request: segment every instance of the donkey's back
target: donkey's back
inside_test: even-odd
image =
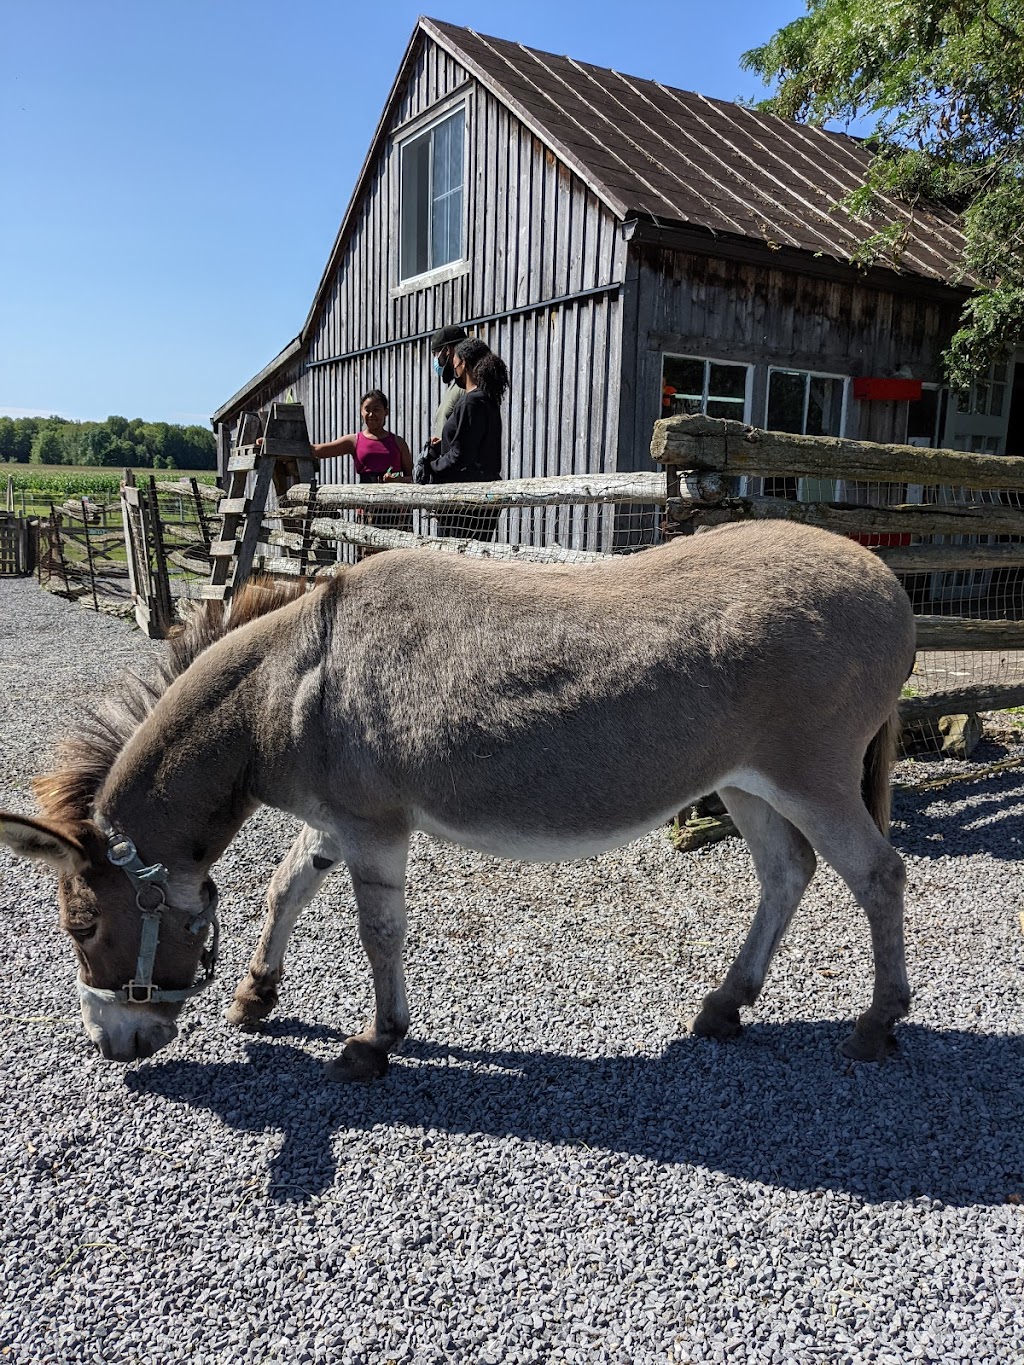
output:
[[[317,607],[332,645],[335,680],[328,706],[337,747],[328,780],[350,786],[356,772],[366,801],[397,801],[424,830],[500,855],[546,859],[586,855],[627,841],[675,814],[688,799],[731,784],[762,792],[797,781],[806,791],[835,779],[858,785],[867,746],[890,719],[913,660],[914,626],[908,599],[891,573],[869,552],[843,538],[803,527],[775,523],[728,527],[675,541],[664,547],[587,566],[506,565],[417,552],[378,556],[331,587]],[[310,747],[323,752],[323,700],[318,692],[308,731]],[[302,691],[296,678],[288,678],[289,696]]]

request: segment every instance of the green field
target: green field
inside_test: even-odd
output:
[[[108,503],[117,501],[122,475],[121,468],[101,468],[85,466],[42,465],[19,463],[0,463],[0,511],[6,507],[8,477],[13,481],[15,511],[30,515],[48,515],[51,503],[60,504],[69,499],[87,497],[95,502]],[[158,482],[173,482],[194,477],[201,483],[214,484],[217,476],[211,470],[198,471],[140,468],[133,471],[140,485],[154,475]]]

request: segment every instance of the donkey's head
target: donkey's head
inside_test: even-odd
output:
[[[57,873],[60,925],[70,938],[78,961],[78,986],[85,1032],[105,1058],[124,1062],[150,1056],[177,1036],[176,1020],[184,1001],[204,988],[212,978],[217,947],[216,889],[209,879],[187,893],[174,891],[161,864],[146,866],[129,838],[96,820],[61,822],[0,813],[0,843],[17,855],[46,863]]]

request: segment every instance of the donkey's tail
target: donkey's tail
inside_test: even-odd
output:
[[[898,711],[894,711],[870,742],[864,760],[862,780],[862,795],[869,812],[882,834],[887,836],[889,832],[891,809],[890,776],[892,765],[895,759],[900,730],[900,721]]]

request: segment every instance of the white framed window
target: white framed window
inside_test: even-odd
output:
[[[959,412],[995,418],[1002,418],[1008,402],[1008,362],[1004,359],[989,366],[987,372],[974,380],[969,391],[957,395],[957,408]]]
[[[770,367],[768,372],[766,414],[766,429],[810,435],[841,436],[845,428],[848,381],[846,377],[821,373]]]
[[[848,390],[848,377],[779,367],[768,367],[765,429],[809,435],[841,436],[845,431]],[[794,499],[830,501],[835,496],[836,485],[834,481],[780,476],[761,480],[764,495]]]
[[[466,122],[465,107],[461,106],[421,131],[409,137],[400,144],[400,281],[406,281],[463,259]]]
[[[665,354],[663,358],[662,417],[697,413],[740,421],[749,421],[752,367],[747,364]]]

